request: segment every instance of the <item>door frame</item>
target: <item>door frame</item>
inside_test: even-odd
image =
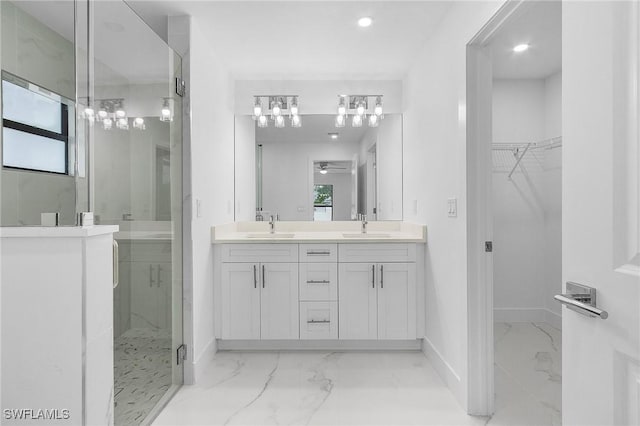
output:
[[[527,0],[508,0],[467,44],[466,55],[467,63],[466,76],[467,118],[466,134],[467,234],[467,330],[468,414],[488,416],[494,413],[495,388],[494,383],[493,282],[493,256],[485,251],[485,241],[493,241],[493,212],[491,199],[492,189],[492,161],[491,152],[492,130],[492,65],[489,45],[498,31],[510,20],[522,12]]]

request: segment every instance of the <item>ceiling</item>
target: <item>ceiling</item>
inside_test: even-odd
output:
[[[504,24],[490,44],[492,53],[494,79],[538,79],[545,78],[561,70],[562,64],[562,7],[560,1],[537,1],[526,4],[521,8],[518,14]],[[513,52],[513,47],[526,42],[530,47],[527,51],[519,53]]]
[[[128,4],[159,34],[166,37],[167,31],[166,16],[189,15],[195,17],[195,27],[205,36],[212,51],[230,70],[235,79],[402,79],[409,69],[417,52],[434,32],[451,5],[445,1],[204,1],[128,0]],[[368,28],[359,28],[356,21],[363,16],[371,16],[375,22]]]
[[[288,143],[310,143],[347,144],[358,143],[362,138],[368,129],[365,123],[361,128],[353,128],[348,124],[342,128],[336,128],[334,124],[335,115],[320,115],[302,115],[302,128],[291,128],[287,119],[287,124],[285,128],[277,128],[273,127],[273,122],[268,123],[270,127],[264,128],[256,128],[256,143],[260,144],[265,143],[281,142]],[[338,139],[334,140],[327,133],[338,133]]]

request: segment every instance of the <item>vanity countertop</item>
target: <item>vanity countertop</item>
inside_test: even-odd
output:
[[[386,242],[409,242],[422,243],[426,242],[426,226],[407,222],[395,221],[384,221],[368,222],[366,234],[361,232],[361,222],[357,221],[313,222],[287,221],[277,221],[275,225],[275,233],[269,232],[269,222],[237,222],[211,227],[211,234],[212,244],[231,243],[339,243]]]

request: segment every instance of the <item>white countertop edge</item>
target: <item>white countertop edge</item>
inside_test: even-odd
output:
[[[54,227],[35,226],[23,227],[0,227],[0,238],[79,238],[90,237],[109,234],[114,234],[120,228],[116,225],[96,225],[85,227],[66,226]]]

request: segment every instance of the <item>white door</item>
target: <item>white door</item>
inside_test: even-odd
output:
[[[298,287],[298,263],[262,263],[261,268],[261,339],[299,339],[299,310]]]
[[[638,24],[640,19],[637,2],[563,2],[563,279],[597,288],[597,306],[609,312],[609,319],[590,318],[563,307],[563,397],[563,425],[638,425],[640,420],[640,367],[639,344],[640,280],[638,223],[639,219],[638,146]]]
[[[222,300],[226,302],[222,304],[222,339],[260,339],[260,292],[259,265],[252,263],[223,263],[221,269],[222,278],[221,280]]]
[[[386,263],[378,265],[378,295],[377,299],[378,339],[416,339],[416,274],[415,263]]]
[[[338,284],[339,302],[339,339],[377,339],[377,302],[376,265],[372,263],[340,263],[339,267]]]

